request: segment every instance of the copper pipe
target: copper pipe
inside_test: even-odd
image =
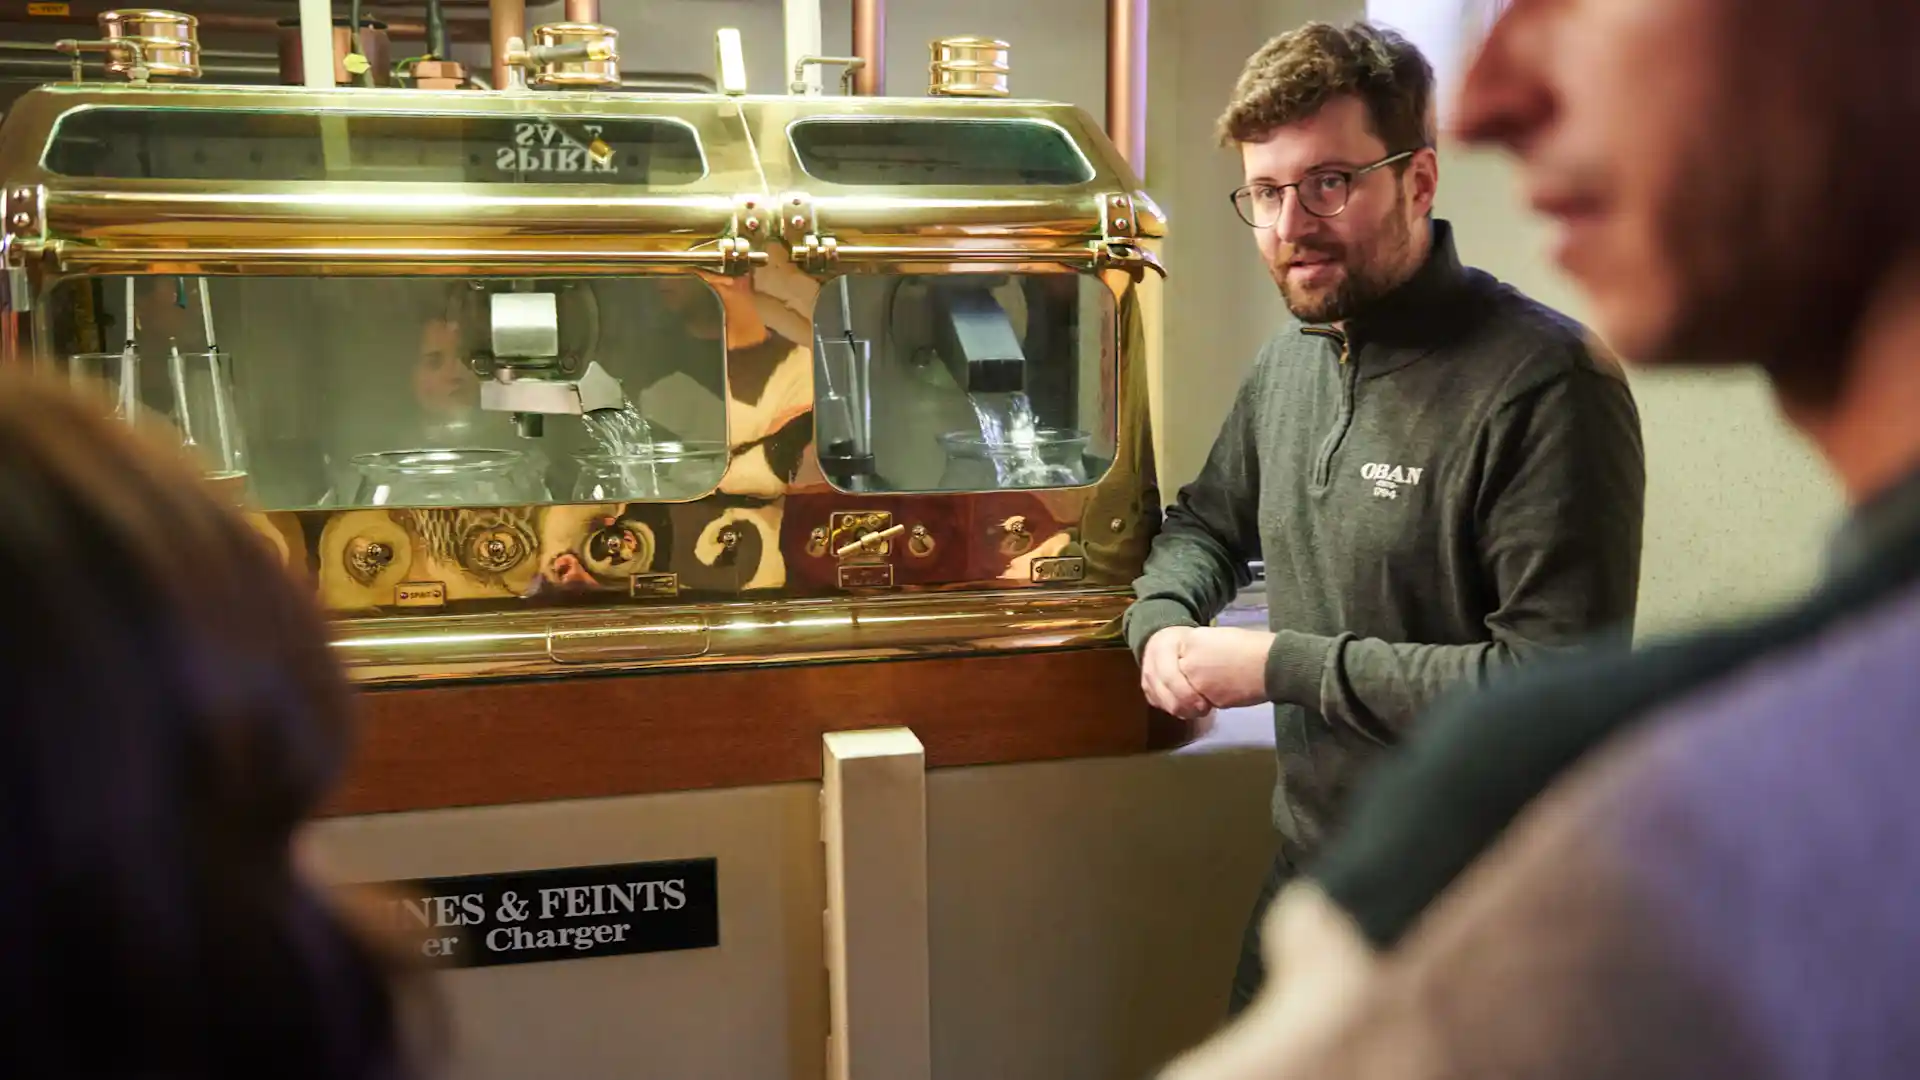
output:
[[[1107,80],[1106,113],[1108,134],[1137,176],[1145,176],[1148,31],[1148,0],[1107,0]]]
[[[564,0],[564,20],[571,23],[600,24],[600,0]]]
[[[854,92],[863,96],[881,96],[885,94],[886,0],[853,0],[852,13],[852,54],[864,60],[864,65],[854,73]]]
[[[509,86],[507,59],[510,39],[518,38],[524,43],[526,39],[526,0],[489,0],[492,77],[494,86],[502,88]]]

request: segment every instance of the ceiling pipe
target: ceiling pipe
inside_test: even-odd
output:
[[[853,85],[855,94],[865,96],[881,96],[885,94],[886,48],[886,0],[852,0],[852,54],[865,62],[854,74]]]
[[[564,0],[563,12],[565,21],[571,23],[600,24],[600,0]]]
[[[1106,120],[1108,134],[1138,177],[1145,178],[1148,33],[1148,0],[1107,0],[1107,75]]]
[[[492,82],[495,87],[504,88],[511,85],[507,60],[511,50],[510,46],[516,39],[524,46],[526,39],[526,0],[489,0]]]

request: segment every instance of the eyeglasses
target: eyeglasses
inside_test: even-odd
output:
[[[1284,185],[1257,183],[1235,190],[1230,197],[1236,213],[1248,226],[1255,228],[1271,228],[1279,222],[1288,189],[1296,190],[1300,206],[1315,217],[1330,218],[1339,215],[1347,207],[1355,183],[1365,175],[1413,156],[1418,150],[1406,150],[1361,167],[1349,170],[1320,169],[1310,172],[1298,182]]]

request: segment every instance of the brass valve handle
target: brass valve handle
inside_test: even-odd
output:
[[[864,550],[872,550],[894,537],[904,532],[907,527],[903,524],[896,524],[887,529],[867,534],[852,542],[842,546],[835,551],[835,557],[844,558]]]

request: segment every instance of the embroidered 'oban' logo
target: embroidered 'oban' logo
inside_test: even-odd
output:
[[[1362,466],[1360,471],[1362,478],[1373,483],[1372,493],[1376,498],[1397,499],[1402,486],[1418,486],[1424,472],[1424,468],[1378,463],[1369,463]]]

